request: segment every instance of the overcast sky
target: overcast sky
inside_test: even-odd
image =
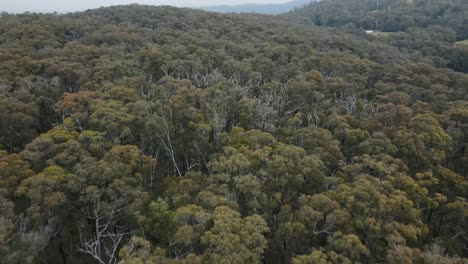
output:
[[[155,5],[170,5],[182,7],[195,7],[215,5],[231,5],[249,3],[283,3],[291,1],[289,0],[0,0],[0,11],[5,11],[11,13],[16,13],[29,11],[30,12],[67,12],[78,11],[105,6],[136,3]]]

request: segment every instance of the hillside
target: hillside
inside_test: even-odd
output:
[[[0,263],[274,263],[462,263],[467,259],[468,127],[468,74],[451,64],[463,55],[445,58],[436,51],[416,50],[423,42],[403,41],[397,42],[367,34],[358,26],[318,26],[304,21],[302,15],[223,14],[180,8],[131,5],[111,7],[66,14],[0,14],[0,234]],[[450,52],[462,50],[464,45],[439,39],[440,35],[416,27],[410,30],[427,37],[426,42],[452,43]]]
[[[412,27],[416,27],[425,28],[436,25],[449,27],[456,32],[458,39],[468,39],[468,30],[466,26],[468,15],[468,3],[464,0],[386,0],[328,0],[326,1],[314,1],[304,8],[293,11],[293,16],[299,16],[309,20],[312,23],[323,26],[343,26],[348,24],[352,24],[357,27],[361,28],[391,32],[404,31]]]
[[[211,6],[201,7],[202,10],[208,11],[224,13],[249,13],[272,14],[279,14],[288,12],[293,10],[296,8],[300,8],[311,2],[313,0],[295,0],[282,4],[251,4],[233,5],[229,5]]]
[[[311,24],[321,26],[338,27],[350,31],[354,29],[370,30],[374,31],[376,36],[379,40],[397,47],[402,51],[412,53],[421,53],[427,57],[432,57],[439,67],[449,67],[458,71],[468,72],[468,48],[456,45],[456,41],[462,41],[468,39],[468,2],[463,0],[442,0],[438,1],[424,0],[409,1],[405,0],[381,0],[377,1],[361,0],[328,0],[326,1],[313,2],[303,8],[295,10],[285,15],[289,20],[299,24]]]

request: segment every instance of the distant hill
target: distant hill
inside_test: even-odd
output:
[[[349,0],[324,0],[311,2],[301,8],[297,8],[282,16],[297,24],[310,24],[345,29],[363,37],[373,37],[398,48],[413,53],[422,53],[425,57],[439,58],[434,60],[439,67],[449,67],[460,72],[468,72],[468,45],[464,45],[468,39],[468,0]],[[362,35],[367,33],[368,36]]]
[[[361,0],[327,0],[325,1],[315,1],[311,2],[302,8],[295,10],[287,15],[291,18],[297,21],[305,21],[320,26],[340,27],[346,25],[353,25],[358,28],[369,30],[379,30],[389,32],[394,32],[405,31],[410,28],[424,28],[437,25],[450,28],[455,31],[458,40],[463,40],[468,38],[468,1],[464,0],[439,0],[435,1],[423,0],[381,0],[377,1]]]
[[[250,13],[273,14],[279,14],[283,13],[288,12],[296,8],[300,8],[312,2],[312,0],[295,0],[282,4],[253,4],[231,5],[226,5],[212,6],[200,7],[200,9],[208,11],[223,13]]]

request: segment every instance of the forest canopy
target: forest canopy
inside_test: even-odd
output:
[[[467,38],[466,1],[325,0],[284,15],[220,14],[188,9],[134,5],[111,7],[66,14],[0,14],[0,262],[5,263],[399,263],[466,263],[468,255],[468,47],[459,42]]]

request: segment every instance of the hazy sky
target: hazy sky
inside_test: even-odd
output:
[[[77,11],[104,6],[137,3],[155,5],[168,5],[190,7],[194,7],[214,5],[230,5],[248,3],[283,3],[291,1],[289,0],[0,0],[0,11],[4,11],[12,13],[24,12],[28,11],[33,12],[68,12]]]

